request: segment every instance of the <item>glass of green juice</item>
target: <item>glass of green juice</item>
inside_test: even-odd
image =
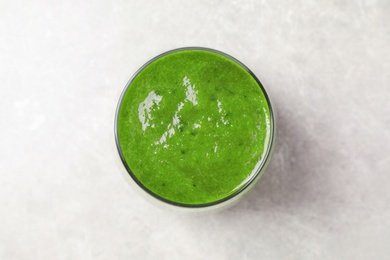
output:
[[[243,64],[233,57],[213,49],[197,47],[186,47],[166,52],[152,59],[140,68],[128,82],[120,98],[117,108],[115,120],[115,133],[116,143],[120,157],[126,170],[127,179],[141,189],[144,194],[159,204],[186,211],[202,211],[226,208],[239,200],[259,179],[263,175],[270,160],[275,142],[276,128],[275,115],[269,98],[263,86],[253,73]]]

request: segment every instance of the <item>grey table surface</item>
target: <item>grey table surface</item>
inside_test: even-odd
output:
[[[220,1],[215,0],[189,1],[78,1],[20,1],[0,0],[0,15],[0,259],[309,259],[390,259],[390,1],[383,0],[331,1]],[[149,203],[123,180],[114,141],[113,128],[115,108],[122,89],[132,74],[145,62],[161,52],[182,46],[201,46],[214,48],[230,54],[245,63],[261,80],[273,99],[278,115],[278,145],[269,171],[251,193],[235,207],[218,213],[201,215],[187,215],[161,209]]]

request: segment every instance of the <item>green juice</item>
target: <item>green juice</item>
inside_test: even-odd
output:
[[[260,83],[243,65],[226,55],[212,50],[199,48],[175,50],[161,55],[145,65],[132,79],[122,96],[117,113],[116,131],[118,148],[124,163],[131,176],[142,188],[155,197],[172,204],[181,205],[206,205],[223,201],[240,192],[255,178],[269,153],[273,131],[273,119],[269,101]]]

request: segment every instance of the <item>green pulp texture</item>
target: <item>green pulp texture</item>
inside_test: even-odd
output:
[[[212,51],[200,49],[184,49],[163,55],[145,66],[133,79],[124,95],[118,112],[117,133],[124,160],[139,184],[155,195],[175,203],[193,205],[212,203],[223,199],[235,193],[250,181],[270,148],[271,120],[269,104],[258,82],[248,71],[235,61],[221,54]]]

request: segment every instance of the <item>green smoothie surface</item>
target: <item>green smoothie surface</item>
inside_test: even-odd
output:
[[[146,65],[134,76],[122,98],[117,117],[117,136],[124,161],[138,183],[151,193],[171,202],[181,204],[196,205],[212,203],[222,200],[237,192],[251,181],[261,166],[270,148],[272,121],[270,106],[259,82],[239,63],[219,53],[204,49],[182,49],[164,54]]]

